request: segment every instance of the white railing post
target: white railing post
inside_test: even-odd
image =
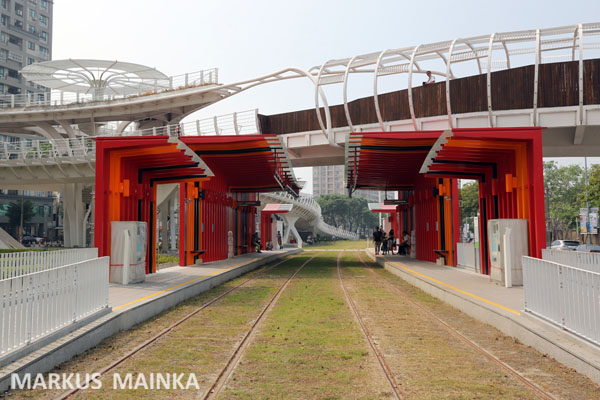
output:
[[[11,108],[14,108],[15,106],[15,95],[13,94],[11,94]]]
[[[157,129],[156,127],[152,127],[152,135],[155,136],[157,135]]]
[[[196,122],[196,127],[198,137],[199,136],[201,136],[200,121],[198,120],[194,121]]]
[[[217,116],[214,116],[213,119],[214,127],[216,136],[217,135],[219,135],[219,130],[218,125]]]
[[[173,89],[173,77],[169,77],[169,89]]]

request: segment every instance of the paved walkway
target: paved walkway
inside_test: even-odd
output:
[[[600,348],[581,338],[524,311],[524,294],[523,287],[507,288],[491,281],[489,277],[472,271],[454,267],[443,266],[398,255],[378,255],[375,260],[390,272],[401,277],[410,283],[479,320],[487,323],[543,353],[552,356],[560,362],[586,375],[596,382],[600,384]],[[371,248],[366,251],[374,258],[374,252]]]
[[[127,285],[115,284],[109,284],[109,304],[115,312],[151,299],[166,293],[234,269],[264,258],[270,258],[275,255],[282,255],[296,250],[291,248],[282,250],[266,251],[260,253],[249,253],[229,259],[221,260],[203,264],[183,267],[176,266],[160,269],[157,273],[146,276],[146,282]]]
[[[524,295],[522,286],[507,288],[499,284],[492,281],[489,276],[477,273],[473,271],[455,267],[442,266],[429,262],[417,260],[406,256],[398,255],[385,255],[385,260],[390,262],[395,266],[420,277],[439,284],[451,290],[487,304],[501,311],[507,312],[519,316],[524,308]]]

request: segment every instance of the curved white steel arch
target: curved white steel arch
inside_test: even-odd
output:
[[[431,71],[435,74],[446,78],[446,101],[451,125],[451,89],[449,83],[453,78],[452,66],[464,62],[474,60],[477,64],[476,72],[483,72],[482,58],[486,58],[488,117],[490,127],[495,125],[491,91],[491,74],[493,70],[513,67],[513,57],[533,54],[535,58],[536,71],[545,60],[544,54],[552,53],[547,59],[566,57],[571,60],[575,60],[575,52],[579,50],[580,106],[579,121],[583,119],[583,61],[586,50],[600,50],[600,43],[595,39],[583,40],[600,36],[600,23],[587,23],[553,28],[497,33],[415,46],[360,55],[345,59],[331,60],[322,65],[306,70],[298,68],[289,68],[256,78],[225,85],[214,85],[210,87],[199,87],[194,93],[221,90],[223,98],[266,83],[301,77],[308,77],[315,86],[315,105],[320,127],[331,143],[333,139],[331,120],[327,98],[322,89],[325,84],[343,83],[344,107],[349,126],[354,127],[350,117],[347,97],[349,76],[354,73],[374,73],[374,99],[380,129],[385,127],[378,102],[377,83],[377,75],[407,73],[409,103],[412,123],[415,129],[419,129],[419,124],[415,114],[412,89],[413,73],[422,72],[420,62],[441,59],[446,65],[445,71]],[[2,97],[0,102],[11,107],[16,104],[39,105],[46,107],[53,102],[51,98],[32,102],[28,96],[22,98],[9,95]],[[495,60],[493,53],[498,50],[506,54],[506,60]],[[326,120],[324,122],[320,112],[321,102],[325,111]],[[408,64],[391,65],[402,59],[409,60]],[[556,56],[556,51],[565,50],[569,54]],[[537,110],[537,96],[534,96],[533,108]],[[534,111],[532,124],[537,123],[537,115]],[[185,73],[185,83],[189,79]],[[214,71],[214,78],[218,74]],[[204,79],[202,73],[200,80]]]

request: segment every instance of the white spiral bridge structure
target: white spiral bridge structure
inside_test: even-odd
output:
[[[286,225],[283,236],[283,242],[287,244],[290,234],[292,234],[301,248],[303,242],[298,231],[310,232],[314,235],[334,236],[337,238],[349,240],[356,240],[359,238],[358,234],[327,224],[323,219],[320,205],[310,196],[301,195],[296,198],[285,192],[277,192],[273,193],[264,193],[260,194],[261,203],[265,204],[269,203],[286,204],[290,204],[293,206],[290,212],[281,215]]]

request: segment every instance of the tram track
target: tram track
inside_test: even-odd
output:
[[[115,360],[103,368],[97,371],[97,377],[99,378],[129,359],[136,354],[145,349],[158,340],[170,333],[174,329],[187,321],[199,313],[225,297],[249,283],[261,277],[278,266],[297,257],[286,257],[286,258],[268,267],[211,299],[162,330],[133,349],[124,355]],[[54,400],[64,400],[72,397],[82,390],[79,386],[68,391],[62,393]],[[85,385],[80,385],[85,388],[92,381],[88,380]],[[300,266],[300,269],[309,262],[312,258]]]
[[[389,284],[395,294],[401,296],[403,300],[415,307],[431,320],[442,327],[456,338],[481,355],[493,364],[516,379],[521,383],[539,398],[546,400],[555,400],[555,397],[545,391],[516,370],[496,357],[481,346],[468,338],[432,312],[411,299],[401,290],[393,285]],[[367,270],[372,274],[376,276],[374,269],[368,266],[363,259],[359,250],[357,254],[360,261]],[[380,276],[379,278],[387,281],[388,280]],[[339,269],[339,260],[338,267]]]
[[[285,281],[271,298],[262,310],[252,325],[229,358],[226,364],[217,377],[212,385],[202,398],[203,400],[216,399],[229,380],[239,363],[246,349],[251,342],[255,335],[258,327],[270,309],[274,306],[281,295],[296,275],[317,256],[315,255],[307,260],[289,277]]]
[[[347,302],[351,309],[356,320],[360,326],[361,330],[378,362],[391,388],[395,398],[399,400],[406,398],[394,377],[392,372],[383,355],[376,345],[372,336],[364,320],[361,316],[344,283],[341,271],[340,260],[343,252],[339,252],[337,259],[337,269],[339,280]]]

